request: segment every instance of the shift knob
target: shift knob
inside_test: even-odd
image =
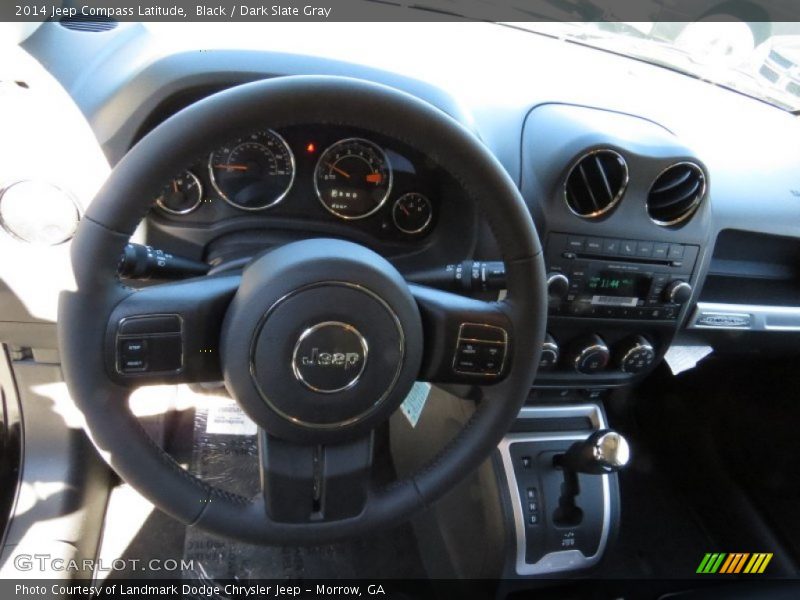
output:
[[[603,474],[615,472],[627,465],[630,457],[630,448],[628,442],[621,434],[609,429],[602,429],[594,432],[584,440],[576,442],[561,456],[558,465],[565,469],[576,473],[595,474]]]

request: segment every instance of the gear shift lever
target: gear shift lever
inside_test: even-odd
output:
[[[573,443],[564,454],[556,455],[553,460],[554,466],[563,470],[564,479],[558,501],[558,505],[553,515],[553,521],[557,526],[568,527],[578,526],[584,518],[584,511],[575,503],[580,491],[578,474],[599,475],[613,473],[627,465],[630,457],[630,449],[626,439],[620,433],[607,429],[601,429],[594,432],[584,440]]]
[[[576,442],[562,455],[558,457],[557,465],[566,471],[588,474],[605,474],[615,472],[626,466],[630,458],[630,448],[628,442],[621,434],[609,429],[602,429],[594,432],[584,440]]]

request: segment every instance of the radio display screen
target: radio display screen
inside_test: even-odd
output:
[[[603,304],[636,306],[639,299],[646,299],[650,288],[651,277],[647,275],[626,273],[618,271],[602,271],[589,278],[585,291],[592,295],[591,304]]]

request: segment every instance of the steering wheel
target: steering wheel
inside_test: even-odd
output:
[[[529,212],[511,178],[475,135],[444,113],[411,95],[380,85],[341,77],[295,76],[249,83],[215,94],[177,113],[148,134],[120,161],[87,210],[71,246],[76,289],[60,296],[58,326],[63,371],[71,394],[84,414],[90,437],[113,470],[160,509],[187,524],[242,541],[266,544],[315,544],[363,534],[398,523],[435,501],[490,455],[512,423],[530,391],[544,337],[546,310],[545,276],[540,244]],[[501,302],[482,301],[406,282],[392,264],[368,248],[338,239],[312,239],[289,243],[258,256],[240,273],[225,273],[131,290],[116,275],[121,251],[163,185],[188,164],[235,137],[263,127],[278,128],[311,123],[358,127],[399,140],[423,153],[452,175],[483,211],[500,247],[507,274],[507,295]],[[132,389],[145,384],[220,381],[258,427],[261,491],[252,499],[214,488],[183,469],[149,438],[127,405]],[[429,464],[408,478],[379,485],[373,467],[373,431],[397,410],[416,381],[465,384],[478,391],[478,406],[466,425]],[[120,353],[137,351],[137,345],[147,344],[152,368],[132,372],[120,368]],[[471,351],[491,357],[469,368]]]

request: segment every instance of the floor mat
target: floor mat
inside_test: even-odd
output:
[[[425,578],[411,527],[406,525],[377,535],[340,543],[309,547],[284,547],[251,545],[223,539],[194,528],[187,529],[183,558],[194,566],[183,573],[185,577],[205,580],[290,579],[354,579],[371,578],[392,579]],[[196,410],[194,421],[193,448],[190,470],[206,482],[222,489],[248,497],[259,493],[259,470],[255,426],[234,402],[221,401],[217,404]]]

